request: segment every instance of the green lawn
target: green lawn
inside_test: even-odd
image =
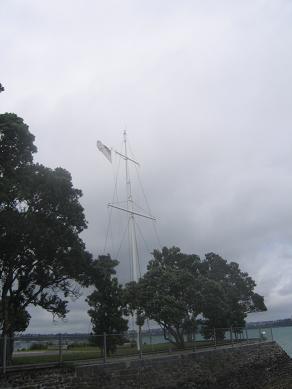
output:
[[[91,346],[85,346],[84,344],[79,346],[77,345],[72,346],[67,350],[62,350],[62,361],[71,361],[95,359],[102,359],[101,351],[97,347]],[[35,355],[27,350],[26,355],[17,356],[17,353],[13,358],[13,365],[36,364],[54,362],[59,362],[59,355],[57,349],[55,354],[51,355],[52,350],[47,350],[45,351],[39,351],[43,353],[39,355]],[[167,343],[151,344],[146,344],[142,345],[142,354],[146,354],[164,352],[174,352],[178,350],[175,346]],[[108,357],[108,359],[124,356],[129,356],[138,355],[138,351],[135,347],[127,346],[119,346],[114,354]],[[214,347],[214,341],[198,341],[195,345],[196,349],[210,347]],[[227,340],[223,341],[217,342],[217,346],[220,346],[230,344],[230,341]],[[186,343],[186,349],[193,349],[194,343]]]

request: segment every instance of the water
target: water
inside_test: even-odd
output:
[[[266,340],[270,340],[274,339],[284,350],[292,359],[292,326],[288,327],[280,327],[270,328],[252,329],[248,329],[247,332],[248,339],[257,338],[263,334]],[[152,340],[152,344],[163,343],[167,342],[162,335],[152,335],[150,342],[150,336],[144,334],[141,341],[145,344],[150,344]],[[203,338],[200,334],[196,334],[196,340],[203,340]],[[229,332],[226,332],[226,339],[230,336]],[[246,339],[246,334],[244,331],[243,338]]]
[[[288,327],[284,327],[264,328],[260,330],[266,332],[266,336],[267,340],[272,340],[272,338],[279,344],[288,355],[292,358],[292,327],[290,326]],[[248,330],[248,336],[251,337],[258,337],[259,335],[259,330],[257,329],[252,329]]]
[[[291,326],[289,327],[281,327],[273,328],[273,333],[274,339],[286,352],[291,358],[292,356],[292,328]]]

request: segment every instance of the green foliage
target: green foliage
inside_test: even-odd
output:
[[[20,306],[17,301],[13,302],[12,304],[11,299],[15,298],[13,297],[15,296],[9,296],[6,303],[7,309],[7,316],[10,322],[12,317],[13,319],[13,326],[14,332],[24,332],[27,327],[29,323],[31,317],[24,307]],[[4,321],[4,317],[3,306],[5,305],[1,300],[0,305],[0,322],[3,326]]]
[[[131,310],[136,310],[139,314],[157,322],[163,330],[165,339],[183,347],[184,343],[184,335],[195,328],[195,318],[200,313],[202,297],[200,292],[201,278],[197,272],[200,260],[196,255],[189,255],[181,253],[179,248],[174,247],[169,249],[164,247],[161,252],[156,249],[153,254],[154,259],[149,262],[148,266],[148,270],[138,283],[132,282],[128,284],[125,293],[125,298]]]
[[[105,256],[100,256],[97,260],[93,261],[92,269],[89,275],[89,283],[94,286],[94,291],[88,296],[87,301],[90,307],[88,312],[91,318],[93,333],[99,336],[93,336],[91,339],[91,343],[98,345],[102,350],[104,347],[104,340],[102,335],[104,332],[108,334],[107,339],[107,353],[111,353],[115,352],[117,345],[122,345],[126,340],[124,334],[128,328],[127,320],[123,317],[126,313],[124,306],[122,285],[121,287],[118,282],[117,278],[112,276],[115,274],[115,266],[117,266],[118,262],[111,259],[109,255]]]
[[[213,253],[208,253],[202,262],[201,269],[201,274],[209,281],[204,286],[203,292],[204,298],[204,303],[202,309],[205,319],[205,328],[202,333],[207,337],[207,333],[210,333],[209,329],[214,328],[241,327],[245,326],[245,319],[248,313],[266,310],[263,297],[254,292],[255,284],[254,280],[246,273],[241,271],[238,264],[234,262],[228,263],[218,255]]]
[[[2,332],[10,336],[16,331],[23,331],[28,324],[30,318],[26,310],[29,305],[39,306],[60,317],[64,317],[67,312],[67,302],[65,298],[71,296],[78,297],[79,293],[75,280],[86,284],[86,276],[91,260],[90,254],[85,251],[84,244],[78,235],[86,227],[86,223],[82,207],[79,202],[81,191],[73,187],[70,173],[61,168],[50,169],[42,165],[33,163],[33,155],[36,151],[33,141],[34,137],[29,131],[22,119],[13,114],[0,115],[0,240],[1,252],[0,257],[1,299],[1,320]]]
[[[32,351],[47,350],[48,348],[48,347],[47,343],[37,342],[37,343],[35,342],[31,344],[29,348],[30,351]]]
[[[128,304],[131,311],[136,310],[140,316],[156,321],[163,328],[165,338],[180,347],[184,347],[185,337],[195,330],[196,320],[199,315],[203,316],[205,325],[201,329],[206,338],[213,336],[213,328],[234,327],[243,326],[245,318],[248,312],[266,310],[262,297],[253,292],[256,283],[247,274],[240,271],[238,264],[233,262],[229,264],[219,256],[213,253],[207,254],[203,261],[196,255],[183,254],[178,247],[168,248],[164,247],[161,252],[156,249],[153,254],[153,258],[149,263],[147,271],[138,283],[132,282],[127,285],[125,292],[125,300]],[[216,332],[218,337],[224,337],[224,330]]]

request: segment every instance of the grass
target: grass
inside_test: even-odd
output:
[[[44,353],[43,355],[37,355],[39,356],[33,355],[19,356],[13,357],[12,365],[37,364],[59,362],[59,355],[57,354],[48,354]],[[100,359],[100,352],[91,352],[87,351],[89,352],[78,352],[66,353],[68,354],[63,353],[63,361],[73,361],[91,359]]]
[[[64,362],[83,360],[102,359],[101,350],[94,346],[81,344],[83,345],[76,345],[72,346],[67,350],[62,350],[62,358]],[[13,358],[13,365],[35,364],[59,362],[59,355],[57,350],[55,354],[51,354],[49,350],[41,350],[42,354],[38,355],[34,355],[27,350],[26,355],[17,356],[17,353]],[[142,353],[145,354],[176,351],[178,350],[175,346],[167,343],[161,343],[157,344],[142,344]],[[114,354],[107,358],[113,358],[117,357],[138,355],[137,347],[125,346],[119,346]],[[214,347],[214,341],[196,341],[196,349],[210,347]],[[221,346],[230,344],[230,341],[227,340],[223,341],[217,342],[217,346]],[[192,349],[194,345],[191,343],[186,343],[185,349]]]

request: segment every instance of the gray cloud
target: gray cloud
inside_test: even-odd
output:
[[[97,138],[119,150],[121,143],[121,129],[127,126],[131,144],[142,166],[141,174],[153,213],[157,216],[160,239],[164,245],[179,245],[185,252],[205,253],[213,250],[228,259],[238,261],[242,269],[249,272],[258,283],[258,291],[266,296],[269,312],[252,316],[251,320],[290,316],[290,298],[292,242],[291,198],[292,138],[291,126],[292,36],[291,30],[292,6],[290,1],[259,0],[255,1],[182,1],[141,1],[70,1],[42,3],[32,0],[22,3],[5,0],[1,6],[1,81],[7,90],[1,95],[0,112],[12,111],[23,117],[36,137],[38,149],[37,160],[51,167],[62,166],[71,171],[74,184],[83,190],[82,202],[89,225],[83,236],[88,248],[95,254],[103,252],[106,231],[107,213],[105,205],[111,198],[113,187],[113,169],[95,148]],[[65,329],[87,328],[86,306],[81,300],[79,305],[73,304]],[[150,226],[142,224],[148,248],[144,247],[141,239],[141,262],[144,270],[152,247],[157,247],[157,241]],[[37,310],[29,329],[36,332],[39,327],[54,331],[48,321],[48,315]],[[125,281],[129,275],[126,247],[121,247],[119,276]],[[115,238],[112,251],[117,252],[120,238]],[[124,223],[118,215],[115,223]]]

